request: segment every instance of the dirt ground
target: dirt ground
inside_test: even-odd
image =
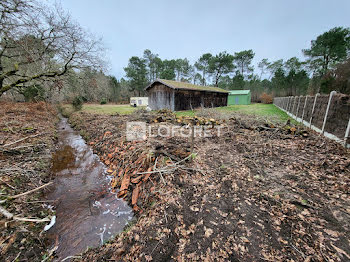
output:
[[[108,167],[108,171],[114,178],[110,185],[134,208],[135,220],[117,238],[98,248],[90,249],[79,257],[81,261],[261,261],[350,261],[350,199],[349,195],[350,153],[340,145],[304,128],[268,122],[232,113],[205,112],[199,118],[177,116],[165,111],[155,114],[139,111],[131,115],[100,115],[84,113],[74,113],[69,120]],[[0,115],[0,261],[36,261],[49,260],[47,243],[42,229],[54,213],[48,208],[43,196],[51,179],[50,172],[51,154],[54,149],[57,118],[57,112],[45,103],[2,103]],[[126,121],[143,121],[153,126],[186,126],[190,123],[208,127],[213,137],[195,138],[193,144],[190,138],[155,136],[139,142],[125,141]],[[216,130],[217,126],[223,127],[218,137]],[[45,188],[31,192],[41,186]],[[9,214],[15,217],[6,218]]]
[[[43,201],[42,196],[48,186],[46,186],[50,181],[51,152],[54,150],[57,113],[50,105],[43,103],[9,103],[1,102],[0,119],[0,229],[0,261],[43,261],[47,252],[47,246],[45,240],[45,234],[41,233],[45,225],[48,224],[53,214],[47,207],[47,203]],[[30,191],[42,186],[41,190]]]
[[[170,125],[177,124],[182,121],[166,117],[153,121],[159,117],[140,112],[130,116],[106,116],[83,113],[73,115],[71,121],[82,133],[109,168],[109,172],[116,176],[111,185],[121,190],[120,196],[125,198],[135,209],[137,220],[114,240],[99,248],[86,252],[80,260],[85,261],[279,261],[350,261],[350,200],[349,196],[350,154],[343,147],[311,131],[302,133],[295,129],[272,125],[240,116],[226,117],[221,135],[208,138],[195,138],[194,149],[195,154],[190,155],[191,141],[186,138],[152,137],[142,142],[132,143],[125,141],[125,121],[165,122]]]

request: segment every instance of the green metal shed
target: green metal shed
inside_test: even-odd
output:
[[[251,94],[250,90],[231,90],[229,93],[228,97],[228,101],[227,105],[247,105],[251,103]]]

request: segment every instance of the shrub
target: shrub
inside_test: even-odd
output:
[[[261,102],[265,104],[271,104],[273,103],[273,99],[272,95],[271,95],[264,93],[263,93],[260,97]]]
[[[26,102],[33,102],[44,101],[45,99],[45,91],[43,87],[39,85],[32,85],[27,87],[26,87],[22,93],[24,97]]]
[[[107,104],[107,101],[104,97],[102,100],[101,98],[100,104],[102,105]]]
[[[73,99],[72,104],[75,111],[80,111],[82,109],[83,103],[83,99],[79,96],[77,96]]]

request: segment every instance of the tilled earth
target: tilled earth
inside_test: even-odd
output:
[[[122,174],[127,160],[140,159],[142,154],[151,155],[144,164],[146,170],[160,170],[153,166],[162,165],[167,172],[148,172],[148,179],[139,178],[132,182],[138,171],[134,171],[127,181],[122,177],[116,176],[113,186],[125,188],[125,180],[128,187],[122,195],[134,208],[137,215],[136,222],[122,233],[113,241],[83,254],[81,260],[88,261],[172,261],[322,261],[350,261],[350,199],[349,195],[350,169],[350,154],[342,146],[310,131],[305,135],[296,135],[282,127],[271,126],[267,128],[264,122],[234,116],[225,122],[220,135],[206,138],[195,138],[194,149],[195,154],[190,155],[191,139],[175,137],[171,138],[154,137],[135,144],[126,144],[125,139],[125,122],[133,120],[148,121],[155,117],[145,113],[140,113],[129,116],[104,116],[81,113],[72,115],[71,122],[79,129],[101,158],[110,168],[110,172]],[[187,156],[191,156],[192,161],[181,161]]]

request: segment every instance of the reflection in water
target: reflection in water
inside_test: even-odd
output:
[[[74,167],[75,161],[75,157],[73,148],[69,145],[65,145],[54,153],[52,157],[52,172],[56,173],[65,169],[70,169]]]
[[[82,252],[88,247],[94,247],[99,245],[113,236],[122,231],[124,227],[133,216],[131,208],[122,200],[117,198],[115,193],[110,192],[108,185],[109,181],[105,174],[105,166],[100,162],[98,158],[86,144],[79,134],[70,127],[66,119],[62,119],[59,125],[59,134],[60,148],[53,156],[52,172],[56,175],[54,190],[47,195],[47,199],[52,200],[56,200],[56,224],[49,230],[48,234],[54,245],[58,245],[57,256],[61,259]]]

